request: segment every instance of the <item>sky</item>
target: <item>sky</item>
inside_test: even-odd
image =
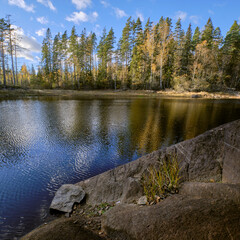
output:
[[[47,28],[49,27],[53,37],[59,32],[62,33],[67,30],[69,36],[74,25],[79,35],[84,28],[89,32],[95,32],[99,40],[104,26],[108,30],[113,26],[117,42],[121,34],[122,30],[125,25],[127,19],[131,16],[135,19],[139,17],[142,21],[144,26],[149,16],[153,23],[158,22],[161,16],[173,18],[173,28],[175,23],[180,16],[183,28],[185,31],[191,22],[193,31],[198,25],[202,30],[210,16],[215,28],[219,26],[224,37],[235,20],[240,21],[240,0],[203,0],[199,1],[187,0],[0,0],[0,18],[4,18],[8,15],[11,15],[11,21],[21,37],[21,45],[24,49],[19,55],[20,59],[18,64],[38,65],[41,57],[41,45]]]

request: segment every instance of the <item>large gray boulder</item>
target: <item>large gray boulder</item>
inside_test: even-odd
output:
[[[208,239],[216,240],[235,239],[240,239],[240,205],[235,201],[225,199],[213,198],[193,198],[179,194],[168,198],[158,204],[150,206],[142,206],[131,204],[121,204],[114,207],[104,214],[102,222],[102,230],[107,234],[110,239],[119,240],[162,240],[169,239],[173,240]]]
[[[66,213],[70,213],[72,212],[72,208],[74,203],[79,203],[84,199],[85,195],[85,193],[82,187],[70,184],[64,184],[66,185],[62,185],[57,191],[53,200],[50,206],[50,209],[57,210]]]
[[[226,183],[240,183],[240,124],[238,124],[240,121],[236,121],[232,123],[231,122],[231,127],[228,127],[225,132],[225,135],[223,141],[224,149],[223,160],[223,164],[222,181]]]
[[[141,183],[141,179],[143,174],[149,166],[159,164],[159,162],[164,161],[174,155],[177,155],[181,170],[180,173],[182,182],[188,181],[201,182],[221,182],[233,184],[240,183],[240,119],[231,123],[226,124],[204,133],[195,138],[181,142],[166,148],[155,151],[127,164],[121,166],[81,182],[76,185],[82,186],[85,191],[87,196],[86,201],[87,204],[95,205],[104,202],[114,202],[129,203],[136,202],[140,197],[144,195]]]
[[[118,240],[140,240],[181,239],[185,240],[196,239],[211,239],[215,240],[236,239],[240,239],[240,184],[209,183],[187,182],[181,186],[179,194],[171,196],[155,205],[149,206],[141,206],[134,204],[120,204],[111,209],[103,215],[102,225],[102,229],[111,239]]]

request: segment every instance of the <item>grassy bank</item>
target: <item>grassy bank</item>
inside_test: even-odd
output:
[[[0,89],[0,99],[9,98],[29,97],[32,96],[50,96],[73,97],[88,97],[92,98],[95,97],[106,98],[117,97],[121,98],[128,97],[164,97],[195,98],[219,99],[240,99],[240,92],[217,92],[213,93],[205,92],[177,92],[172,90],[164,91],[137,90],[128,90],[124,91],[120,90],[115,91],[113,90],[84,90],[80,91],[74,90],[62,90],[52,89],[54,90],[46,89],[41,90],[35,89]]]

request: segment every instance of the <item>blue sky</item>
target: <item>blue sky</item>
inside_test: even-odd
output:
[[[75,25],[78,33],[80,34],[83,28],[87,28],[87,32],[94,31],[99,38],[104,27],[108,30],[112,27],[118,40],[128,17],[131,16],[136,19],[138,16],[142,20],[144,25],[149,16],[153,22],[157,22],[161,16],[173,18],[173,27],[179,16],[182,20],[183,27],[185,30],[191,21],[193,30],[198,26],[202,29],[206,23],[208,18],[211,17],[215,28],[219,26],[224,36],[231,26],[234,20],[240,21],[240,0],[204,0],[200,1],[184,0],[105,0],[0,0],[0,19],[11,14],[12,24],[20,28],[18,31],[21,36],[21,44],[26,50],[21,52],[20,64],[24,63],[37,65],[40,58],[41,45],[46,29],[50,28],[53,36],[59,32],[63,33],[66,29],[70,35],[71,27]]]

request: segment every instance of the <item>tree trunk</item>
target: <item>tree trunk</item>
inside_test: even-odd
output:
[[[163,57],[161,54],[160,63],[160,73],[159,86],[161,90],[162,88],[162,71],[163,65],[162,67],[163,63]]]
[[[14,65],[13,54],[13,50],[12,39],[10,26],[11,26],[9,23],[9,36],[10,50],[11,60],[12,66],[12,70],[13,84],[15,87],[15,70]]]
[[[17,86],[18,84],[18,75],[17,62],[17,50],[16,49],[17,47],[15,43],[15,49],[14,47],[15,53],[15,67],[16,71],[15,69],[16,73],[15,71],[16,81]]]
[[[4,87],[6,87],[6,76],[5,65],[5,61],[4,50],[3,41],[1,44],[1,51],[2,65],[3,73]]]

